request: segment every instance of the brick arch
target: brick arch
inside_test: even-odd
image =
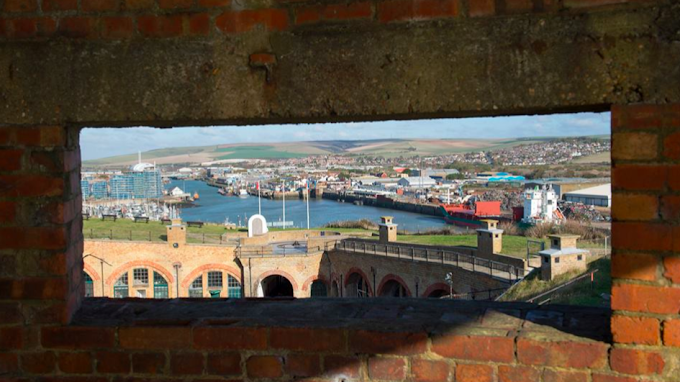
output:
[[[303,291],[307,291],[310,286],[313,282],[318,280],[323,282],[327,287],[330,287],[330,283],[324,276],[320,275],[312,275],[304,282],[301,290]]]
[[[290,282],[292,286],[294,291],[299,290],[296,282],[293,276],[286,272],[281,270],[270,270],[272,271],[267,271],[259,275],[257,279],[256,285],[259,285],[265,278],[269,276],[276,275],[284,277]]]
[[[376,296],[380,296],[385,284],[390,281],[395,281],[399,283],[403,286],[406,291],[407,295],[407,297],[411,297],[413,295],[412,294],[406,282],[399,276],[393,274],[389,274],[385,276],[384,276],[379,285]]]
[[[180,286],[182,289],[186,289],[198,276],[206,271],[215,270],[221,270],[226,272],[230,274],[238,280],[242,285],[242,281],[240,275],[240,270],[223,264],[212,263],[214,264],[207,264],[200,266],[196,268],[186,276],[184,278]]]
[[[428,297],[430,293],[431,293],[438,290],[443,290],[447,293],[451,292],[450,291],[450,288],[448,284],[439,282],[433,284],[429,286],[421,296],[422,297]],[[455,294],[456,292],[454,289],[453,293]]]
[[[101,276],[97,273],[93,267],[85,263],[84,264],[84,270],[93,280],[94,281],[99,281],[101,280]]]
[[[354,273],[356,273],[360,275],[366,282],[368,286],[369,297],[370,296],[374,296],[374,286],[372,286],[372,282],[370,278],[359,268],[355,267],[351,267],[345,275],[344,281],[344,285],[342,285],[346,288],[349,283],[349,277]]]
[[[147,267],[157,271],[164,276],[169,284],[175,283],[175,280],[171,272],[170,272],[162,266],[157,263],[149,261],[141,260],[128,262],[119,267],[107,278],[106,283],[108,285],[112,285],[125,271],[126,273],[128,269],[138,267]]]

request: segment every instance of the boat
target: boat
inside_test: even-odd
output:
[[[249,195],[246,189],[240,189],[239,192],[238,196],[241,198],[247,198]]]
[[[195,192],[193,196],[194,201],[195,200],[198,200],[199,199],[199,195],[198,192]]]
[[[227,196],[227,192],[222,188],[218,188],[218,194],[222,195],[223,196]]]
[[[439,205],[445,220],[447,223],[465,227],[480,228],[484,227],[482,220],[489,219],[500,219],[501,212],[500,209],[501,201],[476,201],[473,206],[464,203],[450,204],[445,204]]]

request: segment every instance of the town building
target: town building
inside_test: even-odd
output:
[[[582,189],[565,193],[564,196],[564,200],[569,202],[580,203],[588,205],[603,207],[611,207],[612,192],[611,191],[611,182],[603,185]]]

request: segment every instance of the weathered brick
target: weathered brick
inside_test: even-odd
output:
[[[656,129],[662,126],[663,112],[664,106],[643,104],[636,105],[631,105],[619,106],[612,108],[612,114],[616,114],[615,118],[612,118],[612,129],[615,131],[625,129]],[[564,6],[568,8],[587,7],[597,6],[625,2],[628,0],[564,0]]]
[[[295,10],[297,24],[302,24],[318,22],[322,20],[342,20],[367,19],[372,16],[371,2],[351,2],[353,3],[339,4],[315,5],[314,6],[300,7]]]
[[[56,11],[77,10],[77,0],[42,0],[42,10],[48,12],[52,11]]]
[[[190,348],[192,343],[192,337],[191,328],[187,327],[124,327],[119,329],[119,343],[122,348],[135,349],[183,349]]]
[[[37,0],[5,0],[3,8],[5,12],[33,12],[37,11]]]
[[[65,373],[74,374],[84,374],[92,372],[92,365],[93,363],[91,354],[86,352],[68,353],[61,352],[58,357],[58,365],[60,370]]]
[[[634,317],[619,315],[612,316],[611,327],[614,341],[618,343],[623,343],[649,345],[658,345],[660,341],[660,324],[659,319],[643,317]]]
[[[173,353],[170,358],[171,369],[172,375],[201,375],[204,369],[204,357],[202,353],[194,352],[184,352],[180,353]]]
[[[0,302],[0,325],[5,325],[18,324],[23,323],[23,317],[21,311],[20,306],[18,302]]]
[[[680,190],[680,165],[676,166],[670,166],[668,169],[668,185],[671,189],[676,191]]]
[[[588,376],[587,372],[573,371],[558,370],[548,369],[544,369],[542,373],[542,382],[587,382]]]
[[[107,373],[126,374],[130,372],[131,365],[130,354],[126,352],[112,351],[102,351],[96,353],[97,365],[97,373]]]
[[[432,351],[444,357],[483,361],[500,362],[511,362],[514,358],[514,343],[512,338],[502,337],[470,336],[454,335],[443,335],[432,338]]]
[[[627,374],[643,375],[652,374],[662,374],[665,364],[663,358],[659,353],[633,349],[614,348],[611,352],[610,359],[611,368],[615,371]]]
[[[640,280],[649,281],[655,281],[657,278],[657,273],[659,262],[659,258],[653,255],[639,254],[631,254],[615,253],[612,255],[611,268],[611,276],[615,278]]]
[[[666,224],[658,223],[617,222],[612,224],[612,247],[622,249],[646,251],[668,251],[672,250],[673,244],[672,227]]]
[[[321,374],[321,364],[319,355],[307,355],[291,354],[287,356],[285,365],[287,373],[288,374],[294,377],[315,377]]]
[[[276,356],[268,356],[264,355],[262,356],[252,356],[247,359],[246,366],[248,376],[252,378],[277,378],[283,376],[282,359]]]
[[[19,365],[18,356],[16,353],[0,353],[0,375],[7,374],[13,374],[17,373],[19,369]]]
[[[505,0],[505,11],[508,13],[516,13],[531,12],[533,9],[533,0]]]
[[[123,39],[132,37],[134,33],[134,23],[132,18],[128,17],[105,17],[101,19],[102,31],[102,37],[108,39]]]
[[[612,134],[612,150],[611,154],[613,159],[620,160],[649,160],[657,158],[659,150],[658,144],[659,138],[657,134],[641,132],[624,132]]]
[[[680,160],[680,132],[676,132],[669,135],[664,139],[664,149],[663,154],[667,159],[676,160]]]
[[[526,366],[514,366],[500,365],[498,368],[498,378],[499,382],[516,382],[535,381],[539,380],[540,373],[538,369]]]
[[[41,352],[21,353],[21,368],[25,373],[36,374],[49,374],[54,371],[56,363],[56,358],[53,352],[45,351]],[[0,364],[3,362],[0,359]],[[0,370],[3,369],[1,365]]]
[[[210,350],[240,350],[244,349],[253,350],[263,350],[267,348],[266,330],[259,328],[221,327],[199,327],[194,330],[194,344],[196,348]]]
[[[0,291],[0,298],[11,299],[38,300],[63,299],[66,294],[68,281],[62,278],[54,278],[26,277],[19,280],[0,280],[0,284],[3,288]]]
[[[632,191],[637,190],[659,190],[663,189],[669,172],[669,168],[664,166],[624,165],[618,165],[612,168],[612,188],[621,188]]]
[[[603,374],[594,373],[592,376],[592,382],[640,382],[639,378],[629,377],[618,376]]]
[[[669,346],[680,347],[680,319],[674,319],[670,320],[666,320],[664,323],[663,339],[664,345]]]
[[[576,368],[587,368],[596,369],[603,368],[607,362],[607,346],[601,343],[590,343],[568,342],[564,341],[556,342],[548,342],[538,341],[530,339],[520,338],[517,342],[517,356],[519,362],[528,365],[552,366]]]
[[[325,356],[323,361],[324,367],[324,375],[330,377],[358,378],[360,374],[360,366],[361,362],[359,358],[355,357],[335,356]]]
[[[22,167],[22,157],[24,153],[24,150],[18,149],[0,149],[0,171],[19,171]]]
[[[130,10],[143,10],[152,8],[155,2],[154,0],[123,0],[123,9]]]
[[[16,327],[0,327],[0,350],[17,350],[22,348],[24,343],[23,339],[24,333],[23,327],[18,326]]]
[[[680,219],[680,196],[674,195],[665,195],[661,196],[660,217],[665,221],[669,221],[676,220]]]
[[[161,353],[134,353],[132,356],[132,365],[133,373],[146,374],[163,374],[165,367],[165,361],[166,363],[165,355]]]
[[[495,14],[495,0],[476,0],[469,2],[469,13],[470,17],[476,17],[489,16]]]
[[[647,221],[657,219],[659,212],[659,197],[655,195],[635,194],[623,194],[617,193],[613,195],[612,202],[612,218],[619,220],[628,220]]]
[[[377,13],[379,21],[384,23],[388,22],[409,20],[414,19],[427,19],[451,17],[456,17],[459,13],[458,2],[454,0],[389,0],[378,3]]]
[[[368,361],[368,374],[371,379],[386,380],[395,381],[405,379],[405,369],[406,363],[403,358],[370,357]]]
[[[402,333],[356,330],[349,333],[349,347],[352,352],[371,354],[391,354],[408,355],[419,354],[425,352],[427,340],[427,334],[423,332],[419,333]]]
[[[241,374],[241,369],[240,365],[241,357],[239,353],[217,353],[210,352],[207,357],[206,374],[221,375],[234,375]]]
[[[296,351],[307,351],[311,352],[322,351],[341,351],[345,349],[345,340],[343,331],[335,329],[287,328],[272,328],[270,331],[270,346],[273,348],[284,349]]]
[[[5,223],[10,223],[14,222],[16,218],[17,204],[16,202],[6,201],[0,201],[0,224]]]
[[[659,287],[655,286],[624,284],[616,284],[612,286],[612,299],[611,306],[613,310],[618,310],[664,314],[677,314],[680,310],[680,288]]]
[[[207,8],[220,7],[226,7],[230,5],[231,4],[231,0],[198,0],[198,5],[201,7]]]
[[[109,11],[118,10],[120,7],[120,0],[81,0],[81,4],[83,11],[88,12],[94,12]]]
[[[0,228],[0,248],[9,249],[36,249],[57,250],[64,249],[67,244],[67,232],[65,227],[32,227],[28,228],[10,227]]]
[[[189,8],[193,5],[194,1],[195,0],[158,0],[159,7],[162,9],[185,9]]]
[[[191,35],[208,35],[210,32],[211,23],[210,22],[210,15],[206,13],[204,14],[198,14],[192,15],[188,17],[189,33]]]
[[[663,261],[664,267],[664,276],[670,279],[673,283],[678,284],[680,283],[680,257],[665,257]]]
[[[65,17],[60,20],[59,25],[59,34],[71,38],[90,38],[96,36],[95,23],[95,19],[91,17]]]
[[[467,364],[457,363],[455,370],[455,382],[492,382],[494,379],[494,371],[491,365],[477,364]],[[434,379],[431,381],[435,381]]]
[[[183,25],[182,16],[176,15],[172,15],[168,16],[141,16],[137,18],[138,29],[141,34],[147,37],[173,37],[180,36],[183,32]]]
[[[257,26],[261,26],[270,31],[278,31],[285,30],[288,26],[288,14],[286,10],[280,9],[262,9],[260,10],[253,10],[231,11],[226,12],[217,17],[216,22],[216,26],[224,33],[240,33],[249,31]]]
[[[100,349],[113,348],[115,341],[115,332],[113,328],[90,327],[43,327],[41,333],[41,343],[44,348],[65,349]]]

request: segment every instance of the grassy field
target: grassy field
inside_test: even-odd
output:
[[[236,146],[234,147],[226,147],[217,149],[216,152],[226,152],[227,154],[219,156],[215,159],[221,160],[228,159],[262,159],[285,158],[295,158],[307,156],[309,154],[304,153],[284,151],[285,150],[271,146]]]
[[[550,295],[545,297],[545,299],[550,299],[549,303],[558,304],[563,304],[608,307],[610,302],[601,297],[602,294],[609,294],[611,290],[610,258],[601,258],[589,263],[587,271],[591,272],[598,269],[594,276],[594,282],[592,286],[589,277]],[[536,296],[577,276],[583,272],[571,272],[561,275],[550,281],[544,281],[539,279],[539,272],[534,272],[519,283],[514,285],[502,299],[504,301],[525,301],[530,298]]]
[[[581,157],[572,161],[572,163],[577,164],[603,163],[611,163],[611,152],[604,152],[587,156]]]
[[[149,223],[136,223],[130,220],[124,219],[119,219],[114,222],[109,220],[105,221],[95,218],[83,221],[83,234],[85,238],[112,238],[116,240],[155,241],[166,241],[166,225],[156,221],[149,221]],[[219,236],[230,231],[226,230],[224,226],[209,224],[205,224],[202,228],[190,227],[187,228],[188,236],[187,241],[191,243],[201,243],[203,233],[212,240],[210,242],[219,241]]]

